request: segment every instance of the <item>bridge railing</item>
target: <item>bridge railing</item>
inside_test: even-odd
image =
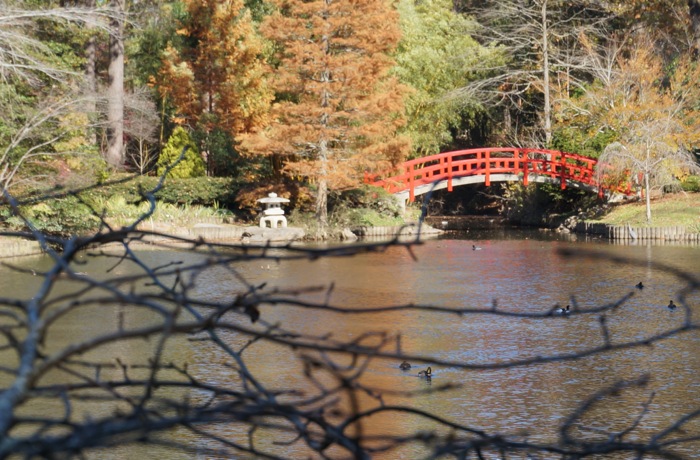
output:
[[[453,190],[453,179],[474,175],[483,175],[485,184],[490,186],[492,174],[512,174],[521,175],[523,183],[527,186],[530,175],[546,176],[559,180],[562,189],[567,188],[567,181],[573,181],[596,187],[602,195],[604,187],[599,184],[595,172],[597,160],[575,154],[552,150],[519,148],[483,148],[447,152],[407,161],[403,163],[387,178],[366,178],[367,182],[384,188],[390,193],[409,191],[409,201],[414,201],[416,187],[446,180],[448,192]]]

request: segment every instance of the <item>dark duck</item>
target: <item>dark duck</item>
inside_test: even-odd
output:
[[[418,376],[425,379],[430,380],[432,377],[432,371],[431,367],[429,367],[425,370],[421,371],[418,372]]]

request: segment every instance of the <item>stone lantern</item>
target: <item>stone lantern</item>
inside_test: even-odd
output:
[[[265,204],[265,208],[259,224],[260,228],[266,228],[269,224],[270,228],[287,227],[287,221],[281,206],[282,203],[287,203],[291,200],[284,198],[278,197],[276,193],[270,192],[267,197],[257,200],[257,202]]]

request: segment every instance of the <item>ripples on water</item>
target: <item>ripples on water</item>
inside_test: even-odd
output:
[[[679,282],[674,276],[654,269],[652,263],[664,263],[697,275],[700,267],[699,247],[646,245],[620,246],[598,241],[575,243],[554,238],[540,239],[531,235],[527,238],[438,239],[416,249],[417,263],[399,247],[383,255],[365,255],[350,259],[327,260],[307,266],[284,266],[261,276],[281,285],[300,285],[336,282],[332,298],[339,305],[366,307],[409,303],[464,308],[490,308],[495,303],[500,309],[522,312],[547,312],[556,304],[586,309],[615,301],[631,291],[636,295],[606,318],[613,342],[637,340],[680,325],[684,318],[680,310],[670,311],[664,307],[678,294]],[[580,403],[603,387],[622,379],[635,379],[648,372],[653,378],[644,390],[607,398],[584,419],[592,430],[581,435],[601,439],[602,432],[622,431],[632,423],[653,390],[657,394],[638,434],[668,425],[688,407],[684,402],[700,400],[697,374],[700,369],[697,334],[688,334],[647,348],[639,348],[572,361],[491,371],[468,371],[458,368],[433,366],[436,382],[457,382],[463,386],[459,390],[395,401],[431,410],[448,419],[497,433],[530,433],[529,440],[556,441],[558,426]],[[372,327],[402,334],[403,352],[465,363],[487,363],[509,361],[547,355],[571,353],[603,344],[598,315],[589,315],[536,320],[467,315],[457,316],[420,311],[374,315],[370,318],[345,317],[314,322],[327,325],[341,335],[351,336]],[[378,362],[366,378],[388,388],[418,389],[423,382],[395,369],[396,363]],[[385,420],[372,428],[396,434],[431,426],[403,415],[396,420]],[[600,251],[611,256],[630,258],[642,264],[627,266],[615,261],[580,256],[564,257],[557,250],[570,248]],[[298,313],[277,311],[269,314],[304,330],[308,321],[295,323]],[[689,300],[691,305],[700,305],[700,298],[696,292]],[[640,292],[633,288],[641,280],[647,287]],[[472,251],[472,241],[477,241],[482,251]],[[407,459],[416,453],[408,450]]]

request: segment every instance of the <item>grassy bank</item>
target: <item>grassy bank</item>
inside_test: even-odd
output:
[[[652,200],[651,205],[652,223],[648,224],[646,220],[646,206],[644,201],[627,202],[612,207],[609,213],[598,219],[590,222],[618,225],[628,224],[639,227],[649,226],[654,227],[683,225],[690,232],[700,232],[700,193],[677,193]]]

